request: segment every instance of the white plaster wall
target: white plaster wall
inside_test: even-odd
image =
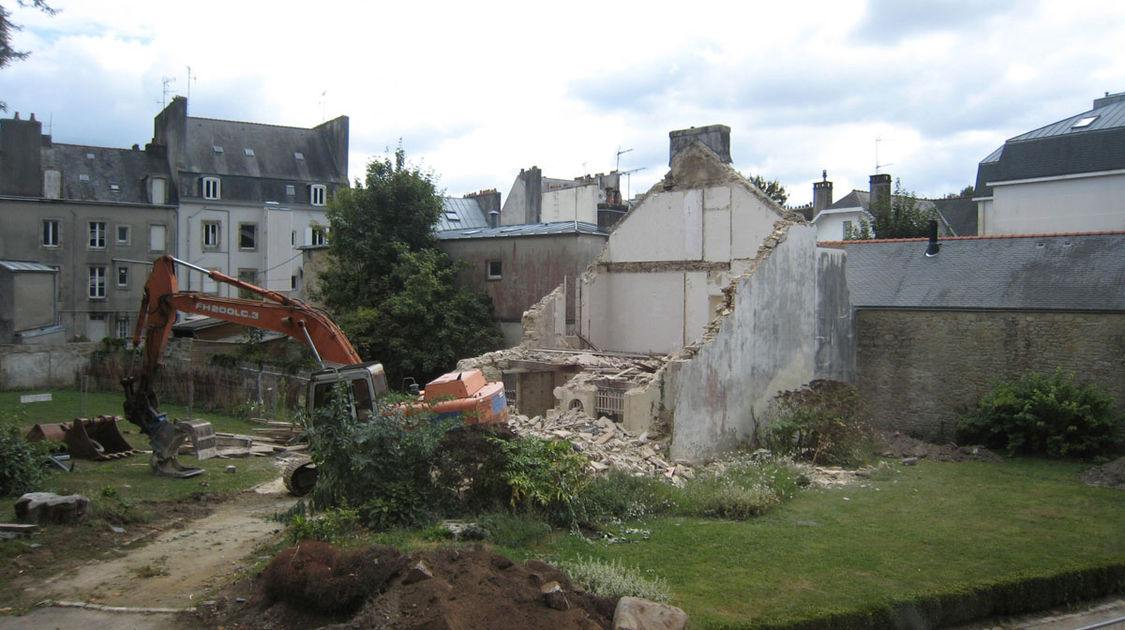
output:
[[[594,277],[589,293],[590,297],[601,296],[598,300],[591,299],[583,314],[589,314],[587,338],[599,349],[645,353],[668,353],[679,349],[682,345],[684,326],[684,272],[650,272],[646,273],[602,273]]]
[[[731,185],[731,201],[734,211],[731,221],[731,258],[736,259],[754,258],[765,238],[771,234],[774,228],[774,222],[781,217],[767,202],[744,187]]]
[[[733,447],[756,433],[771,398],[779,391],[797,388],[815,377],[817,281],[816,232],[810,225],[792,225],[787,235],[754,272],[738,281],[733,312],[723,321],[716,337],[702,346],[697,354],[668,376],[669,395],[674,402],[672,442],[672,457],[678,460],[703,461]]]
[[[696,261],[702,259],[702,236],[703,190],[691,189],[684,191],[671,191],[650,196],[618,223],[607,243],[605,260],[615,262],[670,261]]]
[[[732,258],[732,237],[733,233],[731,208],[732,202],[732,189],[729,185],[704,189],[703,201],[704,205],[703,218],[704,259],[711,262],[728,261]]]
[[[0,346],[0,390],[7,391],[40,389],[54,387],[71,387],[75,385],[77,371],[88,364],[90,356],[98,345],[94,343],[70,343],[58,345],[13,346]]]
[[[1125,174],[1119,174],[1008,185],[993,185],[993,202],[990,221],[986,222],[981,233],[989,235],[1108,231],[1125,230]]]
[[[869,215],[858,207],[852,212],[836,212],[829,214],[821,214],[816,217],[817,241],[841,241],[845,239],[845,222],[850,221],[857,230],[860,226],[860,222]]]
[[[599,194],[599,187],[595,184],[546,192],[542,194],[542,200],[541,221],[545,223],[563,221],[580,221],[597,224],[597,206]]]

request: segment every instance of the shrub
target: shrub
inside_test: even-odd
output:
[[[680,492],[679,488],[655,478],[644,476],[638,477],[621,470],[613,470],[596,478],[590,483],[575,503],[576,514],[581,521],[594,526],[609,521],[634,520],[669,513],[676,502]]]
[[[647,577],[639,574],[637,570],[627,568],[618,561],[604,562],[593,558],[587,559],[580,558],[575,561],[558,562],[558,566],[571,580],[582,584],[585,589],[598,596],[613,599],[627,596],[638,597],[663,603],[669,599],[669,587],[664,579],[657,577]]]
[[[45,472],[42,461],[43,447],[27,442],[20,434],[19,430],[12,424],[0,423],[0,497],[12,496],[35,490],[45,477]]]
[[[760,445],[777,453],[788,454],[815,464],[857,466],[869,463],[875,450],[870,430],[863,419],[865,405],[857,390],[851,385],[836,381],[814,380],[802,389],[782,392],[775,397],[766,416],[765,431],[759,438]]]
[[[327,406],[314,414],[309,428],[310,448],[317,466],[318,480],[311,496],[312,507],[321,510],[341,506],[352,506],[358,513],[363,526],[378,531],[398,526],[424,525],[436,519],[442,505],[448,502],[448,492],[437,482],[438,446],[455,421],[436,421],[431,413],[405,407],[389,398],[379,404],[375,414],[368,422],[357,422],[348,412],[346,391],[341,385]]]
[[[960,417],[957,426],[958,442],[979,444],[1014,455],[1041,455],[1054,458],[1071,457],[1091,457],[1110,452],[1119,446],[1121,417],[1113,410],[1113,397],[1095,385],[1078,386],[1073,377],[1058,369],[1052,375],[1045,377],[1033,372],[1026,373],[1016,381],[1000,382],[981,398],[976,407]]]
[[[531,436],[509,441],[490,438],[503,452],[505,459],[504,470],[500,473],[510,489],[510,505],[515,508],[537,508],[544,509],[549,520],[559,524],[576,525],[576,519],[573,504],[590,481],[586,468],[587,458],[574,450],[572,443],[562,440],[551,440]]]

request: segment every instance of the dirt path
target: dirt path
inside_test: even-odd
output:
[[[91,603],[111,607],[179,609],[195,606],[210,590],[234,577],[243,565],[253,561],[249,556],[255,548],[280,529],[280,524],[269,519],[270,515],[287,510],[297,501],[286,493],[278,479],[219,504],[211,515],[161,533],[150,543],[110,560],[96,561],[50,579],[37,588],[36,599]],[[64,626],[79,627],[82,619],[90,620],[88,627],[112,627],[98,624],[109,620],[113,627],[168,627],[168,615],[148,615],[138,618],[157,625],[131,623],[123,614],[77,609],[39,608],[21,617],[0,617],[0,629],[15,630],[20,628],[55,627],[65,618]]]

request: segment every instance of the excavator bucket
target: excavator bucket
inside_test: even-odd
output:
[[[34,426],[27,436],[28,441],[49,441],[64,442],[71,457],[99,461],[121,458],[140,453],[127,440],[120,431],[117,424],[118,417],[113,416],[103,416],[96,418],[78,418],[68,423],[39,424]]]

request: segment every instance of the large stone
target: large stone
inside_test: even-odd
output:
[[[551,581],[541,587],[540,591],[545,603],[552,609],[563,611],[570,609],[570,604],[559,582],[555,581]]]
[[[51,523],[69,524],[83,522],[88,518],[89,506],[89,499],[81,495],[76,495],[61,496],[53,493],[43,492],[35,492],[22,495],[15,503],[15,512],[18,520],[22,522]]]
[[[687,624],[688,618],[686,614],[682,609],[672,606],[634,597],[622,597],[618,602],[614,615],[613,622],[613,630],[684,630]]]

